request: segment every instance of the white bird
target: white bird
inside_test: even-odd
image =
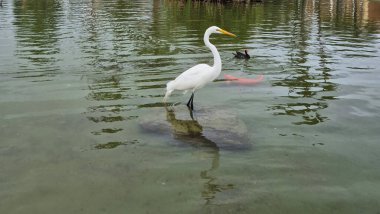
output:
[[[194,93],[196,90],[201,88],[218,77],[220,73],[222,68],[222,64],[221,59],[219,53],[217,49],[214,45],[209,42],[209,36],[213,33],[220,34],[224,34],[229,36],[236,37],[237,36],[216,26],[212,26],[207,29],[204,35],[204,42],[206,46],[210,49],[213,55],[214,59],[214,65],[210,66],[206,64],[199,64],[194,66],[180,74],[176,79],[167,83],[166,92],[163,102],[166,102],[168,98],[174,90],[181,90],[186,92],[191,89],[192,93],[187,105],[193,111],[193,105]]]

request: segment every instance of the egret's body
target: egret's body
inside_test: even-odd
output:
[[[221,59],[219,54],[215,46],[209,42],[209,36],[213,33],[223,34],[231,36],[235,36],[235,35],[219,28],[219,27],[214,26],[207,29],[204,35],[204,42],[206,46],[210,49],[214,57],[214,63],[212,67],[206,64],[200,64],[196,65],[185,71],[181,74],[174,80],[167,83],[166,92],[164,99],[164,103],[174,90],[179,90],[187,92],[187,91],[191,90],[192,94],[187,104],[187,106],[193,110],[193,104],[194,92],[198,89],[204,87],[207,83],[211,82],[216,79],[219,75],[221,71],[222,67]]]

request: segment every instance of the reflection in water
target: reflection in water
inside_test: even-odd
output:
[[[94,149],[112,149],[122,145],[129,145],[134,144],[139,142],[137,140],[133,140],[131,141],[119,142],[119,141],[104,143],[95,145]]]
[[[129,75],[126,79],[125,73],[132,67],[124,62],[130,54],[130,51],[134,49],[134,44],[131,43],[130,34],[132,31],[130,26],[124,23],[135,15],[129,11],[136,6],[133,1],[117,1],[112,3],[105,3],[102,1],[93,0],[85,3],[85,11],[82,19],[83,23],[78,30],[82,31],[78,41],[76,41],[82,53],[81,57],[83,61],[87,63],[87,72],[83,73],[83,78],[87,79],[89,92],[86,98],[91,104],[84,113],[89,120],[97,124],[96,129],[91,132],[97,140],[104,143],[97,144],[95,148],[101,149],[105,148],[110,149],[122,145],[133,144],[134,141],[126,141],[125,130],[126,122],[137,118],[130,111],[137,107],[127,101],[135,96],[131,92],[133,87]],[[77,4],[73,2],[73,7]]]
[[[120,84],[121,76],[116,74],[112,74],[101,78],[92,78],[92,83],[88,87],[90,91],[86,98],[90,101],[95,101],[94,105],[88,107],[86,112],[84,113],[90,121],[99,124],[97,127],[102,129],[90,131],[93,135],[100,139],[104,139],[106,143],[97,144],[94,148],[101,149],[109,149],[114,148],[120,145],[124,145],[131,144],[131,142],[125,140],[125,136],[123,136],[122,132],[125,128],[125,124],[120,122],[131,120],[137,117],[134,115],[130,115],[128,112],[135,107],[126,104],[125,100],[129,98],[125,96],[125,91],[129,90],[129,87],[124,87]]]
[[[292,36],[289,45],[288,55],[289,59],[287,67],[289,74],[285,79],[273,82],[274,86],[288,87],[288,97],[296,101],[285,103],[281,103],[272,106],[268,109],[273,110],[275,115],[281,115],[296,116],[302,121],[294,122],[294,124],[299,125],[303,124],[314,125],[324,121],[328,118],[320,114],[319,110],[329,107],[326,100],[335,99],[333,96],[325,95],[336,90],[336,85],[330,81],[331,77],[331,70],[330,66],[333,53],[327,47],[324,35],[322,29],[322,1],[314,2],[307,1],[297,2],[302,10],[298,11],[294,14],[291,22],[295,23],[292,28]],[[317,60],[318,64],[315,64]]]
[[[301,121],[295,122],[292,124],[301,125],[314,125],[324,121],[329,118],[320,115],[318,111],[327,107],[327,104],[322,102],[317,102],[315,103],[296,103],[280,104],[272,106],[271,109],[274,113],[276,115],[283,115],[296,116],[301,115],[302,119]]]
[[[170,109],[165,106],[166,112],[166,116],[167,121],[171,124],[172,131],[174,138],[181,141],[200,149],[202,149],[198,151],[202,153],[201,157],[202,156],[211,159],[211,167],[207,169],[200,172],[200,177],[205,180],[205,181],[201,195],[206,200],[206,205],[211,203],[217,193],[233,188],[233,184],[218,184],[216,176],[212,175],[213,172],[218,169],[220,156],[218,147],[216,143],[208,139],[202,134],[203,128],[198,122],[198,121],[193,118],[192,112],[189,108],[189,116],[191,119],[186,120],[182,120],[176,119],[174,109]]]
[[[191,119],[187,120],[180,120],[176,119],[175,113],[173,109],[169,109],[169,108],[165,106],[166,112],[166,118],[169,123],[171,126],[172,131],[174,138],[190,144],[193,146],[198,147],[208,147],[212,148],[216,150],[219,150],[218,146],[212,141],[208,139],[202,134],[203,128],[198,122],[198,121],[193,119],[193,116],[191,111],[189,109],[189,115]]]
[[[125,135],[122,135],[126,125],[122,122],[134,119],[137,116],[129,114],[129,111],[136,107],[129,105],[125,102],[128,98],[126,93],[130,88],[122,84],[124,78],[119,73],[119,69],[115,68],[113,64],[106,66],[107,68],[103,67],[103,69],[107,69],[111,67],[112,72],[101,75],[99,74],[95,76],[91,75],[87,77],[89,83],[88,85],[89,93],[85,98],[93,104],[87,107],[87,110],[84,114],[86,115],[87,119],[97,124],[97,129],[90,132],[101,142],[106,142],[104,143],[100,143],[95,146],[96,149],[111,149],[121,145],[135,144],[133,141],[125,141]]]
[[[208,169],[201,171],[200,176],[200,177],[206,181],[203,186],[203,189],[201,193],[202,197],[206,200],[205,205],[210,205],[212,204],[212,200],[215,198],[217,193],[233,189],[235,185],[228,183],[230,184],[220,184],[217,179],[217,177],[212,173],[217,170],[219,166],[219,152],[208,151],[207,154],[212,161],[211,163],[211,167]]]
[[[34,78],[34,81],[46,81],[51,79],[49,77],[56,75],[59,68],[57,65],[58,58],[57,54],[61,51],[58,45],[59,35],[58,33],[59,27],[58,21],[62,14],[61,11],[62,10],[60,2],[53,0],[40,1],[38,0],[29,0],[27,1],[14,1],[14,23],[17,41],[17,46],[16,55],[21,59],[25,59],[26,61],[20,64],[20,69],[17,78]]]
[[[88,100],[101,101],[122,101],[126,98],[123,95],[123,90],[129,90],[124,88],[122,88],[120,84],[120,76],[115,74],[113,75],[106,76],[102,78],[92,79],[93,83],[88,86],[90,92],[87,98]],[[98,122],[107,122],[122,121],[126,118],[119,114],[128,109],[125,105],[119,104],[112,102],[112,104],[108,104],[104,103],[102,105],[92,106],[88,107],[88,113],[92,112],[97,113],[101,112],[103,115],[91,116],[87,116],[91,121]]]

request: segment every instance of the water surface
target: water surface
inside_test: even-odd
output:
[[[376,1],[326,1],[267,1],[255,4],[230,4],[226,5],[165,0],[159,1],[103,1],[5,0],[0,13],[0,213],[346,213],[380,213],[380,146],[379,142],[380,76],[380,3]],[[195,94],[194,108],[229,111],[247,126],[250,147],[239,151],[214,147],[197,147],[178,136],[150,133],[142,130],[139,121],[161,110],[165,84],[187,68],[199,63],[212,63],[212,57],[202,40],[205,29],[214,24],[238,35],[237,39],[216,35],[210,40],[218,47],[223,63],[222,76]],[[250,79],[263,74],[266,80],[261,84],[250,86],[228,85],[223,79],[223,73]],[[248,61],[233,59],[233,51],[247,49],[252,58]],[[189,96],[176,93],[170,99],[170,103],[186,102]]]

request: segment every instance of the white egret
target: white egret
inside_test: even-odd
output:
[[[206,64],[199,64],[194,66],[180,74],[176,79],[167,83],[166,92],[163,102],[165,102],[174,90],[178,90],[185,91],[185,94],[188,90],[192,90],[192,94],[187,104],[187,106],[193,111],[193,105],[194,93],[196,90],[201,88],[218,77],[220,73],[222,68],[222,64],[221,59],[216,47],[209,42],[209,36],[213,33],[220,34],[224,34],[229,36],[236,37],[237,36],[220,28],[215,26],[212,26],[207,29],[204,35],[204,42],[206,46],[210,49],[213,55],[214,59],[214,65],[210,66]]]

